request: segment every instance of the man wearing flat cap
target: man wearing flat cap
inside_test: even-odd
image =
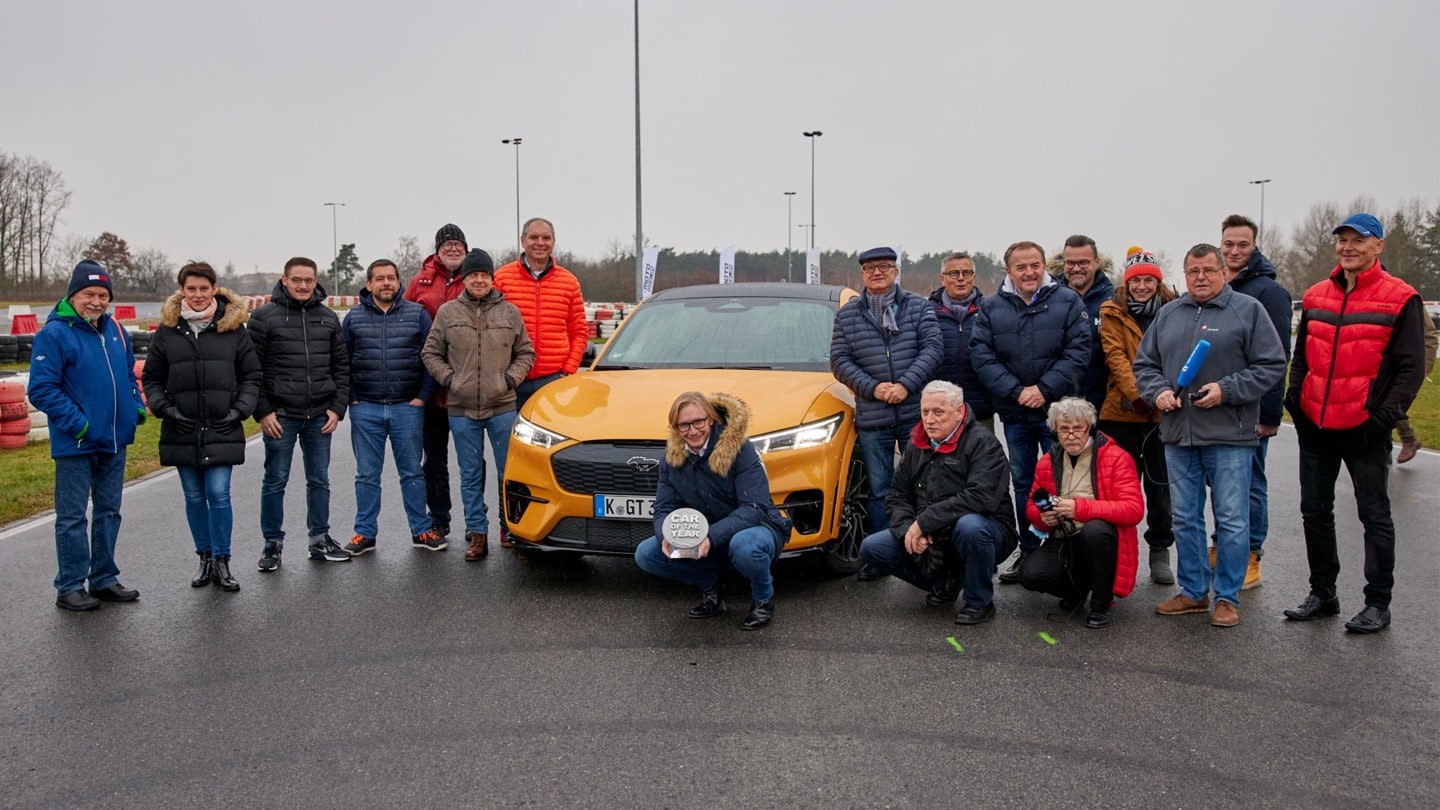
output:
[[[854,392],[858,447],[869,483],[866,530],[869,535],[887,528],[885,501],[893,474],[895,453],[920,419],[920,391],[937,375],[943,354],[943,338],[935,315],[926,298],[899,288],[897,253],[890,247],[875,247],[859,254],[863,292],[839,308],[832,334],[830,361],[833,375]],[[884,576],[879,570],[867,565],[858,574],[862,581]]]
[[[1329,276],[1305,292],[1284,405],[1293,418],[1299,442],[1301,509],[1310,574],[1310,593],[1299,607],[1284,611],[1286,617],[1299,622],[1340,614],[1336,585],[1339,568],[1334,510],[1335,484],[1342,462],[1350,473],[1363,530],[1365,608],[1344,625],[1351,633],[1374,633],[1389,626],[1394,563],[1395,534],[1387,488],[1391,448],[1390,430],[1406,413],[1423,380],[1425,315],[1417,290],[1389,273],[1379,260],[1384,248],[1384,228],[1375,216],[1357,212],[1335,228],[1337,265]]]

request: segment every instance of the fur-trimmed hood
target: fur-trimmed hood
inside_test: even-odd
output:
[[[223,312],[214,324],[218,332],[228,332],[240,328],[247,320],[249,316],[246,301],[235,293],[223,287],[216,287],[216,300],[223,303]],[[181,306],[184,294],[178,291],[167,298],[162,307],[161,314],[161,324],[171,328],[179,328],[181,321]]]
[[[751,415],[748,406],[741,400],[725,393],[712,393],[707,397],[720,416],[720,423],[712,426],[709,441],[712,446],[708,454],[708,463],[711,470],[722,477],[727,476],[747,438]],[[673,469],[683,466],[689,454],[687,447],[679,431],[671,425],[667,431],[666,461]]]

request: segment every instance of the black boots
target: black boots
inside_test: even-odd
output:
[[[200,558],[200,565],[199,570],[195,578],[190,583],[193,588],[199,588],[210,584],[213,576],[213,560],[210,552],[196,552]]]
[[[717,615],[724,610],[724,605],[717,585],[702,591],[701,601],[687,612],[688,617],[696,619],[707,619]]]
[[[196,552],[200,558],[200,566],[196,578],[191,580],[191,586],[197,588],[212,584],[227,592],[237,591],[241,588],[232,575],[229,568],[230,556],[213,556],[208,552]]]
[[[240,589],[238,582],[232,576],[229,568],[230,556],[217,556],[212,559],[213,564],[212,581],[214,585],[227,592],[234,592]]]

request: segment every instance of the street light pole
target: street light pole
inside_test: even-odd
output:
[[[797,192],[783,192],[787,199],[787,250],[786,254],[787,262],[787,282],[792,282],[793,225],[793,198]]]
[[[345,203],[327,202],[323,204],[332,208],[332,279],[334,287],[333,294],[339,295],[338,235],[338,220],[337,215],[338,207],[345,207]]]
[[[817,138],[823,135],[823,132],[816,130],[801,133],[810,140],[811,148],[811,203],[810,244],[809,246],[812,250],[815,246],[815,143]]]
[[[635,215],[636,219],[635,234],[635,298],[638,302],[642,296],[644,269],[644,243],[641,198],[641,123],[640,100],[640,35],[638,5],[640,0],[634,0],[633,8],[635,80]]]
[[[520,199],[520,146],[522,142],[521,138],[502,139],[502,144],[513,144],[515,148],[516,205],[516,224],[517,244],[523,254],[523,241],[520,231],[521,216]]]
[[[1271,182],[1271,179],[1252,180],[1247,182],[1250,184],[1259,185],[1261,193],[1260,220],[1260,233],[1256,239],[1256,247],[1260,247],[1260,236],[1266,233],[1264,227],[1265,213],[1265,185]]]

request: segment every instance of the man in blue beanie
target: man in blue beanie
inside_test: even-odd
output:
[[[138,599],[138,591],[120,585],[114,553],[121,520],[120,509],[126,462],[126,450],[145,415],[134,371],[135,360],[128,334],[107,312],[114,291],[108,272],[97,262],[86,259],[75,267],[65,298],[58,302],[34,341],[28,391],[29,400],[48,417],[51,453],[55,463],[55,530],[58,571],[55,581],[58,608],[85,612],[99,607],[102,601],[127,602]],[[93,516],[87,527],[87,504],[93,500]]]

